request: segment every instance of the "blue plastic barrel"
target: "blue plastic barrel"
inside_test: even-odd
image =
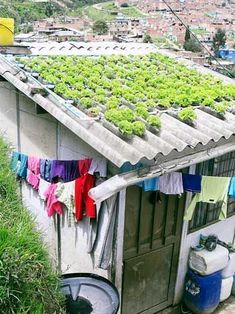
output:
[[[232,291],[231,293],[234,297],[235,295],[235,274],[233,277],[233,282]]]
[[[221,275],[221,271],[209,275],[203,276],[196,273],[191,270],[189,270],[186,276],[185,288],[184,295],[184,302],[188,309],[197,314],[210,314],[215,310],[219,303],[220,299],[221,285],[222,279]]]

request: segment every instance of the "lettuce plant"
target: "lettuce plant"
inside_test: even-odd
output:
[[[140,121],[136,121],[132,123],[133,131],[134,134],[140,136],[144,135],[144,134],[146,130],[145,124],[142,122]]]
[[[159,116],[151,115],[150,115],[147,120],[147,122],[148,122],[150,126],[155,127],[159,129],[161,128],[161,121]]]
[[[133,124],[130,122],[126,120],[122,120],[124,121],[120,121],[118,125],[120,132],[125,135],[132,135],[133,133]]]
[[[192,109],[194,108],[188,107],[190,108],[185,108],[181,110],[178,114],[179,119],[183,121],[194,121],[197,117],[197,116],[194,110]]]

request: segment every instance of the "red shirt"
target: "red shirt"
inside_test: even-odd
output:
[[[93,200],[89,197],[88,193],[90,189],[94,187],[94,176],[87,173],[79,178],[75,180],[75,217],[77,221],[82,220],[83,216],[86,216],[92,218],[96,218],[96,207]]]

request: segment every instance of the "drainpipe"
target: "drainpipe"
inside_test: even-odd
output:
[[[188,257],[185,256],[184,251],[185,246],[187,241],[188,230],[189,222],[187,221],[183,221],[182,231],[181,236],[180,249],[178,263],[177,277],[176,279],[175,292],[173,304],[175,305],[180,303],[182,296],[184,287],[185,269],[186,268],[187,270],[187,267]],[[185,204],[185,210],[186,210],[191,202],[192,198],[192,192],[187,192]],[[196,165],[195,164],[189,167],[189,174],[195,174],[196,169]]]

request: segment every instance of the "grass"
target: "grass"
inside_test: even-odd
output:
[[[94,21],[101,20],[108,21],[106,20],[111,20],[115,18],[115,16],[111,14],[107,11],[99,10],[93,6],[89,6],[84,9],[84,14],[85,14],[91,19]]]
[[[208,31],[205,29],[198,28],[196,29],[191,29],[192,32],[196,35],[203,35],[208,34]]]
[[[126,7],[120,8],[120,12],[125,15],[131,17],[140,17],[144,15],[137,9],[137,8],[133,6],[128,6],[130,7]]]
[[[0,161],[1,165],[0,172],[0,279],[0,305],[1,313],[8,314],[25,314],[62,313],[60,304],[62,299],[59,287],[59,278],[52,269],[49,260],[48,254],[40,239],[40,234],[36,232],[33,220],[26,209],[22,205],[20,198],[17,192],[18,186],[15,177],[11,171],[9,166],[8,153],[8,147],[0,137]]]
[[[106,2],[101,4],[103,10],[112,10],[110,11],[114,10],[117,10],[117,7],[113,1],[109,2]]]
[[[105,2],[98,5],[102,9],[98,9],[93,5],[88,6],[83,9],[83,13],[93,20],[93,21],[102,20],[106,21],[115,19],[118,13],[120,13],[126,16],[135,18],[136,17],[140,17],[144,15],[134,6],[132,6],[121,8],[117,8],[114,3],[115,2]]]

